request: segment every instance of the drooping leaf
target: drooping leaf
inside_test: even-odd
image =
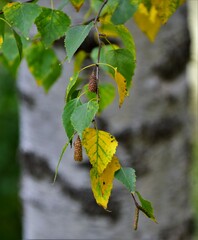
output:
[[[131,193],[134,193],[136,188],[136,179],[135,170],[133,168],[129,168],[125,167],[124,168],[120,168],[115,174],[115,178],[121,182]]]
[[[110,133],[90,128],[86,128],[83,133],[82,144],[85,149],[88,156],[92,165],[97,171],[100,175],[102,173],[107,166],[109,162],[111,162],[113,155],[115,154],[118,143],[115,138]]]
[[[69,83],[66,90],[66,101],[67,103],[70,99],[71,100],[72,93],[75,91],[75,87],[77,84],[78,80],[79,72],[76,72],[70,79]]]
[[[134,73],[135,66],[135,62],[134,55],[127,49],[118,49],[114,50],[111,50],[107,52],[106,57],[106,62],[115,68],[117,68],[117,70],[126,80],[127,90],[129,90],[132,81],[132,77]],[[109,68],[109,70],[112,74],[113,76],[113,71],[115,71],[111,68]]]
[[[92,168],[90,172],[91,181],[91,185],[94,196],[98,205],[102,206],[105,209],[107,209],[107,206],[111,192],[113,185],[114,174],[119,168],[120,170],[120,166],[118,158],[115,156],[114,155],[111,161],[107,166],[103,172],[102,174],[99,174],[96,168]]]
[[[84,0],[70,0],[70,1],[76,10],[78,12],[82,6],[84,2]]]
[[[154,211],[152,205],[149,201],[144,199],[138,191],[136,191],[136,193],[139,199],[141,204],[141,208],[140,209],[147,217],[152,218],[150,219],[157,223],[156,219],[154,215]]]
[[[29,34],[30,29],[32,26],[35,20],[39,15],[41,12],[41,8],[37,5],[33,3],[24,3],[16,2],[14,3],[8,3],[3,9],[4,15],[6,19],[11,25],[11,26],[15,27],[27,38]]]
[[[71,122],[74,128],[77,132],[81,139],[82,137],[82,133],[85,129],[89,127],[96,114],[98,111],[99,107],[97,101],[94,101],[92,100],[87,103],[81,105],[76,108],[75,109],[72,114],[71,117]]]
[[[55,53],[52,49],[45,49],[42,43],[40,42],[34,42],[26,51],[26,57],[29,69],[31,73],[32,73],[36,80],[37,84],[43,86],[46,91],[48,91],[51,86],[53,85],[60,75],[61,73],[61,66],[59,61]]]
[[[65,47],[67,52],[68,60],[70,61],[72,57],[76,51],[80,46],[89,33],[91,29],[93,26],[93,22],[92,22],[87,25],[76,26],[74,27],[69,28],[69,29],[66,34],[65,41]]]
[[[185,0],[151,0],[152,4],[156,9],[158,11],[158,15],[160,19],[162,24],[165,24],[173,13],[176,11],[179,6],[185,2]]]
[[[48,8],[44,8],[43,6],[42,11],[42,13],[37,17],[35,22],[37,26],[37,28],[40,33],[42,37],[42,41],[43,41],[46,47],[48,47],[56,40],[65,35],[66,32],[70,24],[70,19],[66,14],[59,10],[55,10]]]
[[[156,36],[160,29],[161,25],[161,21],[158,15],[158,11],[156,10],[155,6],[152,6],[149,11],[144,4],[140,4],[138,10],[134,15],[134,19],[139,28],[145,33],[151,42],[152,42],[155,40]]]
[[[71,141],[73,135],[75,131],[73,126],[71,122],[71,116],[74,111],[77,107],[81,105],[81,102],[79,98],[76,98],[72,100],[67,103],[66,104],[63,111],[62,116],[63,125],[65,129],[67,136],[70,142],[70,139]]]
[[[128,94],[127,90],[126,79],[117,71],[117,67],[115,70],[115,74],[114,77],[118,87],[119,99],[119,107],[121,107],[123,103],[125,98]]]
[[[111,19],[113,23],[117,25],[119,24],[123,24],[133,16],[133,15],[136,11],[138,7],[139,3],[139,1],[137,0],[132,0],[134,1],[128,0],[120,0],[114,13],[113,14]]]

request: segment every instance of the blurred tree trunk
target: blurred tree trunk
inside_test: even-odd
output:
[[[130,23],[130,28],[135,39],[137,50],[137,67],[130,96],[124,104],[121,110],[115,104],[101,116],[100,121],[102,128],[112,133],[120,143],[117,156],[122,160],[122,165],[134,167],[137,171],[137,187],[144,197],[153,202],[158,225],[141,215],[139,223],[139,228],[136,232],[132,230],[134,207],[129,193],[116,183],[108,208],[113,212],[106,212],[98,206],[93,198],[89,181],[89,167],[87,158],[82,165],[74,164],[72,150],[68,149],[60,166],[58,178],[54,186],[52,183],[54,172],[61,149],[66,140],[65,134],[61,122],[61,115],[64,104],[65,87],[72,72],[71,64],[67,65],[62,77],[47,95],[37,87],[28,70],[25,61],[22,65],[19,77],[19,86],[21,94],[21,159],[23,172],[21,180],[21,194],[24,209],[23,220],[23,233],[24,239],[76,239],[105,239],[168,240],[191,239],[192,219],[189,201],[188,171],[190,162],[190,141],[189,130],[191,126],[188,111],[189,90],[186,73],[186,65],[188,61],[190,40],[187,25],[186,7],[182,6],[163,28],[154,44],[150,43],[134,24]],[[63,60],[64,56],[63,49],[57,49]]]

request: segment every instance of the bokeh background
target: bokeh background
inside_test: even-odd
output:
[[[22,236],[37,236],[33,233],[38,231],[29,226],[36,220],[34,213],[27,214],[28,211],[33,211],[33,209],[24,211],[24,205],[28,202],[26,198],[24,201],[24,182],[27,174],[31,175],[31,171],[34,171],[33,167],[35,167],[36,175],[33,177],[38,179],[38,185],[40,184],[39,179],[43,175],[45,175],[48,170],[44,160],[41,159],[41,168],[31,163],[32,159],[27,153],[21,162],[21,157],[19,149],[19,142],[20,136],[19,131],[24,136],[25,127],[21,130],[19,129],[20,117],[20,102],[26,100],[26,107],[31,108],[31,98],[27,95],[20,93],[29,91],[28,88],[24,90],[21,84],[16,84],[19,77],[25,79],[23,71],[24,63],[19,75],[16,76],[0,63],[0,239],[22,239]],[[197,15],[198,3],[196,0],[189,0],[187,3],[188,14],[187,18],[191,41],[191,56],[189,60],[187,69],[188,81],[190,88],[190,93],[188,109],[190,113],[190,127],[188,130],[191,137],[191,145],[190,170],[185,177],[189,178],[190,184],[189,198],[193,213],[192,231],[194,239],[198,239],[198,152],[198,105],[197,94],[198,89],[197,80],[198,79],[197,70],[198,61],[197,60],[198,53],[197,49],[198,35],[197,29],[198,19]],[[49,211],[53,212],[53,201],[59,201],[59,198],[55,199],[45,199],[44,197],[43,202],[48,201],[52,202],[51,207]],[[31,191],[27,198],[31,198],[31,194],[37,194]],[[86,196],[82,195],[85,198],[84,205],[87,205]],[[39,209],[36,201],[32,204]],[[43,121],[47,120],[48,116],[43,116]],[[66,167],[63,171],[70,171],[71,169]],[[30,166],[27,167],[27,162],[29,158]],[[72,192],[71,188],[64,191]],[[24,228],[31,229],[29,233]],[[22,169],[29,169],[24,173]],[[101,229],[105,229],[101,222]],[[45,134],[50,135],[47,129]],[[58,181],[64,186],[61,179]],[[56,155],[53,157],[58,159],[58,154]],[[33,221],[29,220],[31,214]],[[49,184],[46,188],[53,187]],[[58,87],[52,91],[58,91]],[[60,116],[55,116],[56,120],[57,120]],[[60,152],[61,146],[56,152]],[[29,187],[34,186],[30,182]],[[64,224],[62,221],[57,224]],[[23,146],[25,151],[25,147],[28,143]],[[51,228],[56,227],[52,224]],[[53,170],[51,173],[53,179]],[[23,121],[27,118],[24,116]],[[52,135],[50,140],[53,141]],[[180,50],[185,52],[185,49]],[[27,182],[30,180],[27,177]],[[78,180],[73,179],[74,182]],[[57,50],[61,52],[63,50]],[[40,89],[38,92],[42,92]],[[47,107],[47,99],[46,104]]]

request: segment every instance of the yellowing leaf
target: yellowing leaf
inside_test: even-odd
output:
[[[113,185],[114,173],[121,168],[118,158],[115,156],[113,156],[113,158],[106,168],[103,172],[102,174],[99,174],[95,168],[92,168],[90,172],[91,181],[91,185],[94,196],[96,200],[97,204],[101,205],[106,210],[109,199]]]
[[[107,166],[109,162],[111,162],[113,155],[115,154],[118,143],[115,138],[110,133],[90,128],[86,128],[83,133],[82,142],[83,147],[84,147],[92,165],[96,170],[99,174],[101,174]]]
[[[149,7],[142,3],[139,6],[138,10],[135,14],[134,17],[135,21],[141,30],[146,34],[150,41],[154,41],[157,34],[160,29],[161,25],[165,24],[172,14],[176,11],[179,6],[185,2],[185,0],[150,0],[149,4]]]
[[[115,68],[115,80],[117,84],[118,88],[119,98],[119,107],[121,107],[123,103],[126,96],[128,95],[126,83],[126,79],[117,71],[117,68]]]
[[[146,8],[144,4],[140,4],[138,10],[134,15],[134,19],[136,23],[142,31],[146,34],[150,41],[154,41],[157,34],[160,29],[161,25],[161,21],[158,15],[158,12],[154,5],[150,9],[150,11]]]
[[[79,11],[82,6],[84,2],[84,0],[70,0],[70,1],[76,10],[77,11]]]
[[[165,24],[171,15],[176,11],[179,6],[185,2],[185,0],[152,0],[153,7],[154,5],[156,9],[157,9],[159,18],[160,18],[162,24]]]

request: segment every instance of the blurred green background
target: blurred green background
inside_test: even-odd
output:
[[[0,240],[17,240],[22,239],[21,234],[21,215],[22,217],[21,206],[19,196],[19,176],[20,178],[19,163],[17,157],[17,148],[19,140],[19,116],[17,96],[16,86],[16,82],[14,77],[9,73],[9,71],[0,64]]]

